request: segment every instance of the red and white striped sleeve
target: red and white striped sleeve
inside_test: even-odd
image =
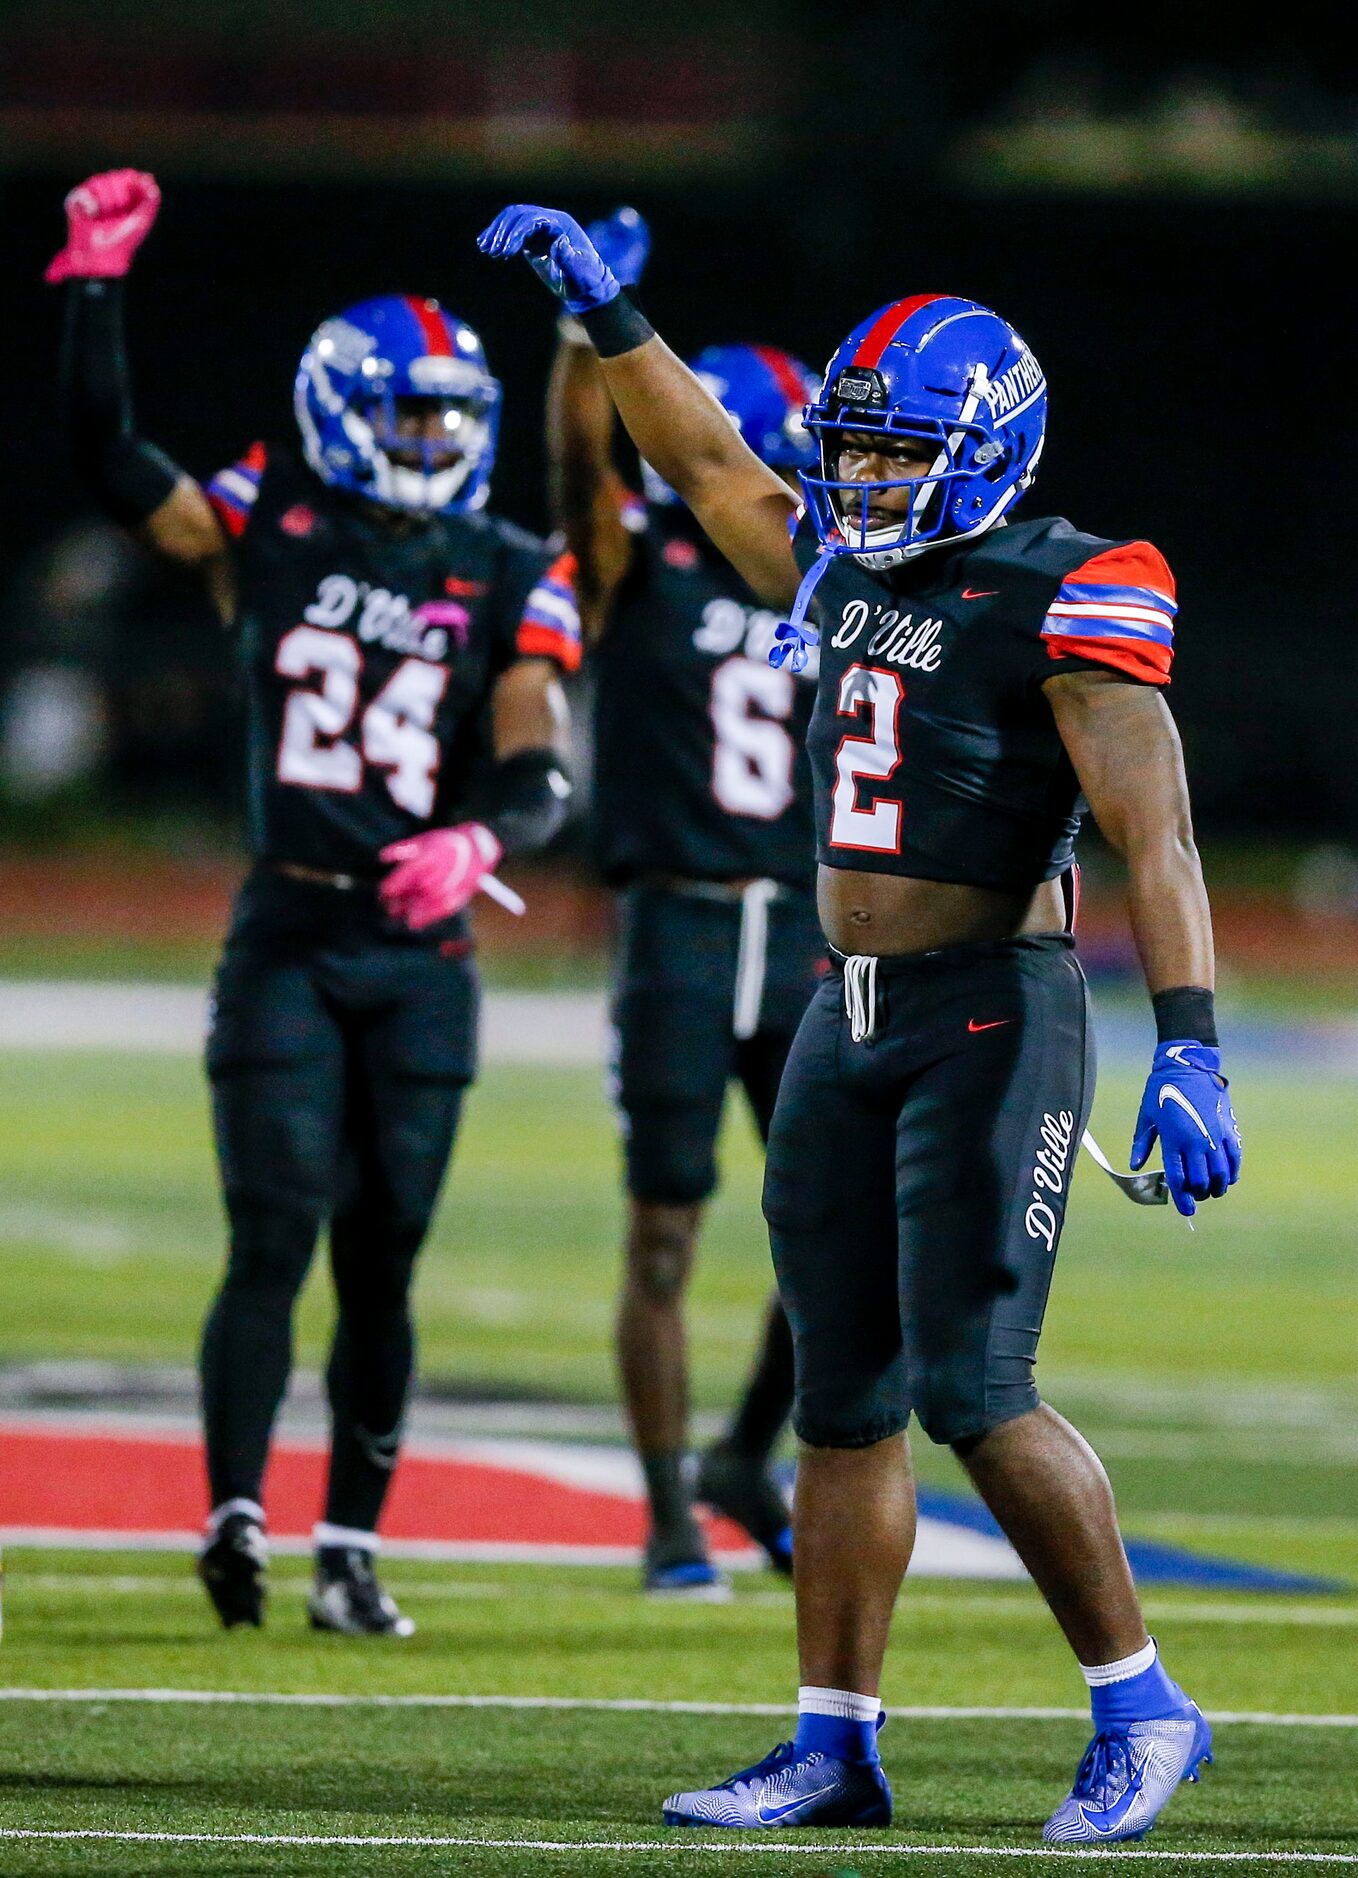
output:
[[[206,486],[207,499],[230,536],[236,540],[243,534],[258,495],[267,460],[266,446],[256,441],[237,463],[218,472]]]
[[[1169,684],[1174,646],[1174,621],[1177,610],[1175,580],[1162,554],[1148,541],[1136,541],[1100,552],[1066,575],[1044,621],[1040,632],[1052,660],[1075,659],[1105,665],[1142,682],[1157,685]]]
[[[583,657],[583,643],[574,587],[576,564],[574,556],[568,552],[558,556],[542,574],[528,595],[517,630],[516,647],[520,656],[542,656],[554,659],[568,673],[578,670]]]

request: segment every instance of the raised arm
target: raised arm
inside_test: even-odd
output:
[[[770,605],[789,606],[801,581],[787,529],[796,501],[783,483],[746,445],[717,400],[658,336],[630,300],[583,230],[572,218],[554,210],[517,206],[502,212],[478,240],[483,252],[503,260],[521,254],[584,327],[598,355],[602,374],[621,418],[643,458],[679,494],[719,550]]]
[[[234,612],[234,584],[226,537],[199,484],[138,433],[134,418],[124,336],[123,282],[136,251],[155,220],[160,198],[154,179],[146,173],[124,170],[94,175],[66,198],[69,240],[45,272],[49,283],[63,283],[66,300],[60,388],[61,422],[77,472],[111,518],[126,527],[155,552],[179,564],[201,567],[218,611],[228,620]]]
[[[628,492],[611,458],[616,413],[593,348],[582,329],[577,337],[561,336],[548,385],[546,432],[552,517],[577,562],[576,586],[585,638],[592,643],[603,632],[613,597],[631,565],[632,540],[622,520]]]
[[[1209,904],[1193,836],[1186,778],[1177,727],[1160,692],[1105,671],[1084,669],[1052,677],[1045,685],[1061,738],[1100,829],[1126,863],[1132,931],[1156,1015],[1159,1045],[1137,1125],[1132,1161],[1143,1165],[1159,1133],[1171,1192],[1180,1211],[1191,1215],[1195,1201],[1222,1195],[1240,1174],[1239,1135],[1221,1075],[1213,1000],[1214,954]]]
[[[574,557],[582,627],[587,642],[597,639],[606,625],[612,600],[631,564],[634,544],[622,518],[629,493],[614,464],[615,409],[589,336],[578,320],[566,313],[559,322],[559,342],[548,385],[546,433],[552,515]],[[607,219],[590,226],[589,237],[623,286],[632,287],[640,277],[649,251],[649,231],[635,209],[621,208]]]

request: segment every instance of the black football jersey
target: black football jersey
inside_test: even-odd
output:
[[[1136,683],[1167,684],[1173,647],[1174,581],[1160,553],[1146,541],[1114,543],[1079,533],[1065,520],[1047,518],[999,527],[969,545],[929,552],[895,570],[878,574],[846,556],[832,560],[815,590],[811,616],[821,631],[819,687],[809,740],[815,784],[818,859],[827,865],[1021,891],[1063,873],[1069,863],[1084,804],[1042,686],[1057,672],[1082,666],[1110,667]],[[799,565],[810,568],[820,546],[805,516],[794,539]]]
[[[290,446],[258,445],[208,485],[208,498],[234,542],[239,598],[237,645],[244,675],[248,724],[248,815],[251,849],[258,858],[353,874],[376,874],[382,847],[425,828],[457,820],[474,770],[485,754],[486,706],[497,677],[520,656],[547,656],[569,671],[580,663],[580,640],[567,557],[555,557],[533,536],[484,514],[439,516],[394,530],[364,503],[327,488]]]
[[[815,665],[798,677],[767,664],[780,615],[760,602],[684,511],[631,501],[623,516],[635,536],[632,562],[591,660],[595,684],[594,825],[600,863],[607,880],[617,886],[647,871],[715,881],[762,877],[809,887],[814,870],[811,776],[805,744],[815,693]]]

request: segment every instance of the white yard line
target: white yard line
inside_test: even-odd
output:
[[[1244,1603],[1179,1602],[1149,1596],[1142,1600],[1148,1614],[1158,1622],[1330,1628],[1358,1628],[1358,1605],[1318,1605],[1301,1601]],[[200,1600],[203,1592],[196,1578],[188,1574],[111,1574],[68,1572],[29,1572],[20,1567],[9,1575],[11,1597],[31,1590],[97,1592],[119,1595],[167,1594]],[[903,1616],[915,1611],[1014,1616],[1047,1622],[1050,1616],[1035,1591],[1029,1596],[984,1593],[956,1596],[917,1591],[908,1594],[902,1605]],[[396,1577],[401,1601],[485,1599],[521,1595],[511,1582],[495,1583],[450,1579],[445,1582],[408,1582]],[[576,1600],[581,1598],[616,1599],[616,1585],[550,1586],[534,1584],[528,1596]],[[791,1608],[792,1590],[787,1588],[742,1593],[737,1607]],[[301,1592],[307,1581],[300,1576],[282,1581],[281,1589]]]
[[[0,1703],[43,1703],[177,1705],[193,1706],[244,1705],[308,1708],[457,1709],[689,1714],[720,1716],[784,1717],[796,1714],[795,1705],[625,1698],[454,1694],[361,1694],[345,1692],[302,1692],[111,1688],[59,1689],[0,1687]],[[888,1713],[895,1718],[921,1720],[1087,1720],[1088,1708],[1063,1707],[890,1705]],[[1358,1714],[1306,1714],[1208,1710],[1213,1723],[1258,1725],[1285,1728],[1314,1727],[1358,1728]]]
[[[0,1827],[0,1840],[57,1842],[96,1841],[127,1843],[304,1847],[411,1848],[664,1855],[669,1853],[826,1855],[851,1853],[855,1859],[871,1856],[910,1857],[973,1857],[1108,1860],[1108,1847],[1068,1848],[908,1844],[885,1837],[881,1843],[768,1840],[740,1833],[724,1841],[700,1840],[683,1831],[663,1840],[627,1841],[585,1841],[457,1836],[228,1833],[112,1830],[91,1828],[58,1830]],[[1358,1854],[1293,1851],[1204,1851],[1146,1850],[1120,1847],[1111,1855],[1122,1861],[1259,1864],[1358,1865]]]

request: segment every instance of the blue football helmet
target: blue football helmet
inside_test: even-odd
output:
[[[823,555],[851,555],[870,567],[889,568],[944,542],[982,533],[999,522],[1032,483],[1045,438],[1047,390],[1044,374],[1027,345],[1000,316],[973,301],[945,295],[917,295],[881,308],[858,325],[831,358],[820,397],[808,406],[804,422],[819,444],[819,472],[801,475]],[[921,439],[936,453],[927,476],[862,482],[839,477],[844,434]],[[898,519],[869,514],[880,491],[910,489],[911,500]]]
[[[325,321],[313,334],[300,364],[294,386],[294,408],[308,463],[323,481],[389,507],[432,514],[476,510],[487,501],[498,431],[501,386],[489,372],[481,341],[473,330],[430,299],[393,295],[368,299]],[[400,425],[413,412],[427,419],[422,435],[412,435]],[[439,438],[428,437],[428,414],[438,415]]]
[[[690,362],[691,369],[724,407],[749,448],[773,469],[800,471],[816,463],[815,445],[804,423],[804,409],[817,395],[818,381],[809,367],[780,349],[762,345],[738,344],[707,347]],[[670,505],[679,500],[673,491],[643,462],[643,476],[647,499]]]

